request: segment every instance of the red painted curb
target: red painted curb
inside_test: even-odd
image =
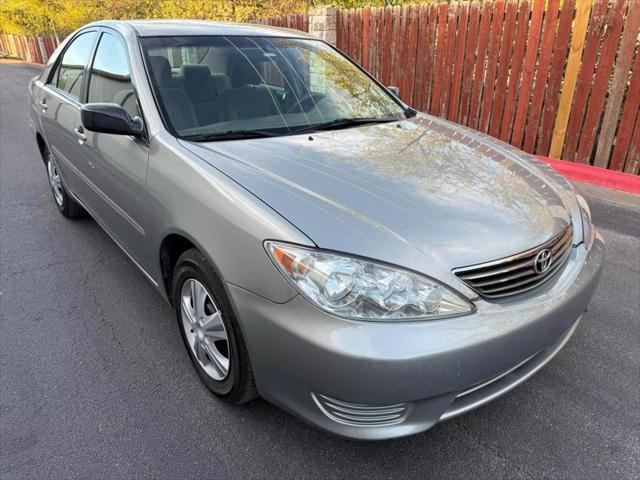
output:
[[[546,157],[537,156],[538,159],[550,165],[562,175],[571,180],[588,183],[600,186],[630,193],[640,195],[640,176],[601,168],[574,162],[551,159]]]

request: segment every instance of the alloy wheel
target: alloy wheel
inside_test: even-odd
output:
[[[188,278],[183,284],[181,290],[181,318],[187,342],[198,363],[208,376],[217,381],[223,380],[229,375],[230,360],[228,335],[222,319],[222,313],[203,284],[194,278]]]
[[[51,188],[56,202],[60,206],[64,205],[63,204],[64,199],[63,194],[63,189],[60,176],[56,165],[50,152],[47,157],[47,169]]]

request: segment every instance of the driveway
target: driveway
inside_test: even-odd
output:
[[[527,383],[493,403],[413,437],[383,442],[367,443],[344,440],[322,433],[260,399],[243,407],[227,407],[202,387],[183,346],[172,311],[142,274],[92,220],[67,221],[56,211],[33,135],[28,126],[27,80],[39,70],[27,65],[1,63],[0,72],[0,474],[3,479],[40,478],[70,479],[137,478],[271,478],[366,479],[389,478],[640,478],[640,202],[635,198],[590,188],[588,194],[597,226],[607,241],[607,258],[600,286],[574,337],[551,363]]]

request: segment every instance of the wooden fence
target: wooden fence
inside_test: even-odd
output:
[[[400,86],[402,99],[416,108],[490,134],[528,152],[638,174],[640,169],[640,0],[451,0],[406,6],[338,10],[336,23],[338,47],[376,76],[383,84]],[[30,61],[44,63],[59,41],[54,37],[30,37],[1,34],[0,51],[15,54]],[[258,20],[258,23],[309,31],[309,20],[306,14]]]
[[[1,33],[0,36],[0,53],[7,55],[12,55],[21,58],[30,62],[44,64],[63,39],[65,37],[47,36],[31,36],[8,34]]]
[[[309,18],[307,14],[297,14],[278,17],[255,20],[253,23],[300,30],[307,32],[309,31]]]
[[[638,174],[640,166],[640,64],[638,33],[640,26],[640,0],[527,0],[455,1],[397,7],[366,8],[337,11],[337,46],[385,84],[399,86],[403,100],[418,109],[488,133],[528,152]]]

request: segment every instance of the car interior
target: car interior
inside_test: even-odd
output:
[[[282,85],[268,83],[272,66],[270,59],[260,52],[255,52],[243,55],[228,55],[213,48],[192,48],[196,54],[196,63],[188,63],[181,60],[183,56],[188,57],[189,52],[180,52],[179,61],[165,49],[164,55],[156,52],[149,56],[150,69],[159,91],[165,108],[171,117],[176,130],[222,122],[277,115],[284,112],[286,106],[282,99],[284,90]]]
[[[309,73],[292,65],[292,61],[279,54],[270,53],[258,48],[243,48],[241,52],[235,47],[216,47],[173,46],[150,49],[147,58],[150,75],[159,94],[161,106],[177,132],[200,130],[207,126],[235,128],[239,126],[258,128],[264,126],[283,125],[292,120],[300,118],[302,124],[323,121],[323,108],[321,104],[325,95],[319,92],[311,93],[308,80]]]

